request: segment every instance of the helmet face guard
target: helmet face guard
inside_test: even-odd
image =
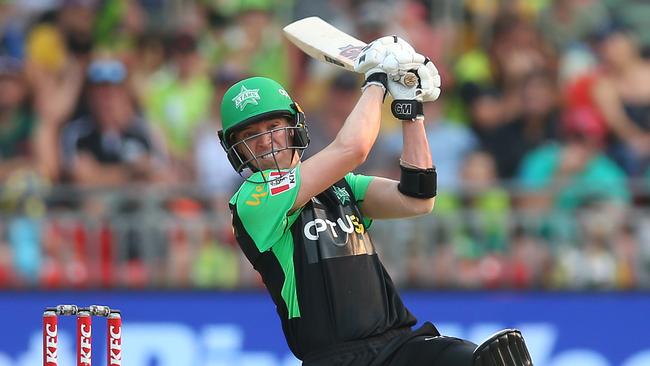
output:
[[[297,153],[302,157],[302,153],[309,143],[309,138],[304,115],[300,108],[281,85],[270,79],[262,77],[253,77],[240,81],[229,88],[224,95],[221,104],[221,120],[223,129],[218,132],[222,147],[226,151],[229,161],[237,173],[244,177],[243,173],[247,168],[252,173],[259,171],[261,166],[263,170],[269,170],[268,166],[262,167],[260,163],[263,157],[268,159],[267,155],[271,154],[275,163],[274,169],[280,171],[289,167],[279,165],[277,154],[290,148],[293,152],[292,157]],[[238,141],[233,140],[236,133],[255,123],[280,117],[288,118],[289,125],[260,133]],[[256,155],[252,148],[251,141],[269,133],[272,142],[270,151],[266,151],[260,155]],[[272,137],[278,138],[279,134],[284,134],[284,143],[281,148]],[[264,175],[260,174],[264,182],[268,181]]]
[[[298,121],[293,125],[277,128],[250,136],[244,139],[237,141],[233,141],[234,134],[238,131],[231,132],[229,137],[225,138],[223,135],[223,131],[219,131],[219,137],[222,145],[228,156],[229,161],[237,173],[244,178],[246,169],[253,173],[259,171],[260,163],[259,159],[269,154],[273,157],[275,166],[271,169],[279,171],[290,167],[281,167],[277,159],[277,154],[286,150],[292,150],[292,156],[298,152],[300,159],[309,143],[309,137],[307,127],[302,119],[304,118],[302,113],[298,113],[296,118]],[[270,135],[271,145],[271,150],[260,154],[255,154],[248,143],[264,135]],[[284,147],[276,146],[274,137],[279,134],[284,134]],[[260,183],[267,182],[266,177],[262,173],[262,181],[252,183]]]

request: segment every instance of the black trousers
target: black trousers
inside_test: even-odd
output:
[[[397,351],[384,365],[389,366],[472,366],[472,358],[473,352],[477,345],[471,342],[458,338],[442,336],[436,337],[419,336],[410,340],[400,347]]]
[[[471,342],[458,338],[441,336],[431,323],[425,323],[422,327],[414,331],[400,332],[391,337],[381,336],[371,339],[344,345],[320,354],[316,357],[312,357],[304,360],[303,366],[472,366],[472,358],[473,352],[477,345]]]

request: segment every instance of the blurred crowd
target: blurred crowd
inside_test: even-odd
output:
[[[268,76],[285,85],[306,112],[311,141],[306,157],[325,147],[334,137],[360,94],[360,77],[311,60],[282,37],[282,25],[315,14],[367,42],[384,35],[398,34],[435,62],[444,81],[441,99],[425,105],[427,135],[440,181],[435,213],[414,220],[374,222],[374,240],[397,283],[403,286],[455,288],[633,289],[650,287],[650,24],[650,3],[636,0],[331,0],[0,0],[0,288],[133,287],[257,287],[259,280],[243,261],[231,234],[227,201],[241,180],[231,167],[217,140],[220,98],[229,86],[248,75]],[[399,122],[391,117],[387,102],[379,140],[359,173],[398,178],[402,142]]]

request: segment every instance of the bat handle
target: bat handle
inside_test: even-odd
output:
[[[415,73],[411,72],[408,72],[401,77],[400,82],[404,85],[408,87],[412,87],[418,84],[418,77]]]

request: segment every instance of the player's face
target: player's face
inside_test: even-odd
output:
[[[273,169],[286,169],[292,166],[294,154],[292,149],[287,149],[292,143],[293,138],[291,130],[284,128],[290,126],[287,118],[272,118],[274,119],[264,120],[250,125],[235,134],[235,141],[245,141],[245,143],[238,145],[238,151],[247,160],[257,157],[250,162],[260,170]]]

